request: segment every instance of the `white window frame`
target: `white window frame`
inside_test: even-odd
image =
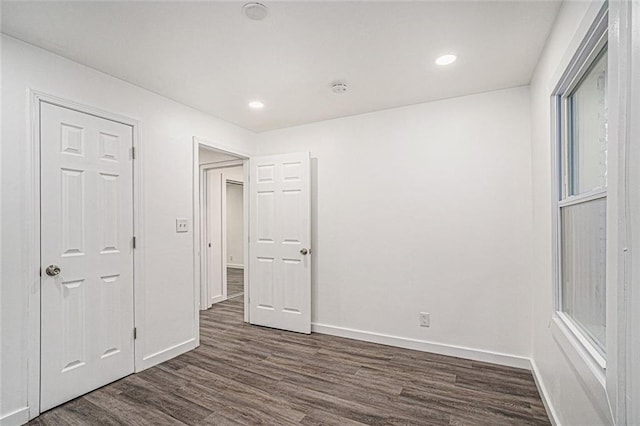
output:
[[[554,280],[554,317],[559,329],[587,363],[599,382],[604,387],[606,359],[586,336],[574,320],[562,311],[562,305],[561,212],[561,208],[607,198],[607,185],[579,195],[569,195],[568,155],[569,139],[569,111],[568,104],[570,96],[607,45],[608,37],[608,8],[603,8],[560,79],[552,94],[552,125],[554,130],[553,145],[554,158],[553,164],[553,202]]]

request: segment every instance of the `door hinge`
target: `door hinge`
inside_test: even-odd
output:
[[[134,340],[137,339],[137,329],[138,328],[134,327],[133,332],[133,336]]]
[[[132,248],[135,249],[136,247],[136,238],[137,237],[133,236],[132,241]]]
[[[132,147],[131,150],[132,159],[136,159],[136,148],[134,147]]]
[[[39,276],[42,277],[42,267],[40,267],[39,270]]]

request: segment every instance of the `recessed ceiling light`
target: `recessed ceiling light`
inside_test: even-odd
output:
[[[435,61],[436,64],[442,66],[451,64],[457,60],[457,56],[453,54],[446,54],[437,58]]]
[[[267,16],[268,10],[263,4],[256,2],[252,2],[244,5],[242,9],[244,13],[249,19],[256,20],[262,20]]]
[[[264,103],[260,101],[252,101],[248,104],[250,108],[255,109],[260,109],[264,108]]]

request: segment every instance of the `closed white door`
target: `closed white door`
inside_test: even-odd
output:
[[[130,126],[43,102],[40,111],[41,135],[41,251],[42,266],[41,293],[41,412],[134,372],[133,246],[132,131]]]
[[[305,333],[311,333],[311,299],[310,170],[308,153],[294,153],[281,155],[250,158],[250,272],[249,276],[250,284],[249,298],[250,310],[250,320],[252,324]]]

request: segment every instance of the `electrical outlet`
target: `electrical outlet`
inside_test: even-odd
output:
[[[419,323],[421,327],[430,327],[430,314],[428,313],[421,312],[419,315]]]
[[[233,261],[233,255],[230,255],[230,261]]]
[[[184,218],[177,218],[176,221],[176,232],[179,233],[183,233],[188,232],[188,220]]]

